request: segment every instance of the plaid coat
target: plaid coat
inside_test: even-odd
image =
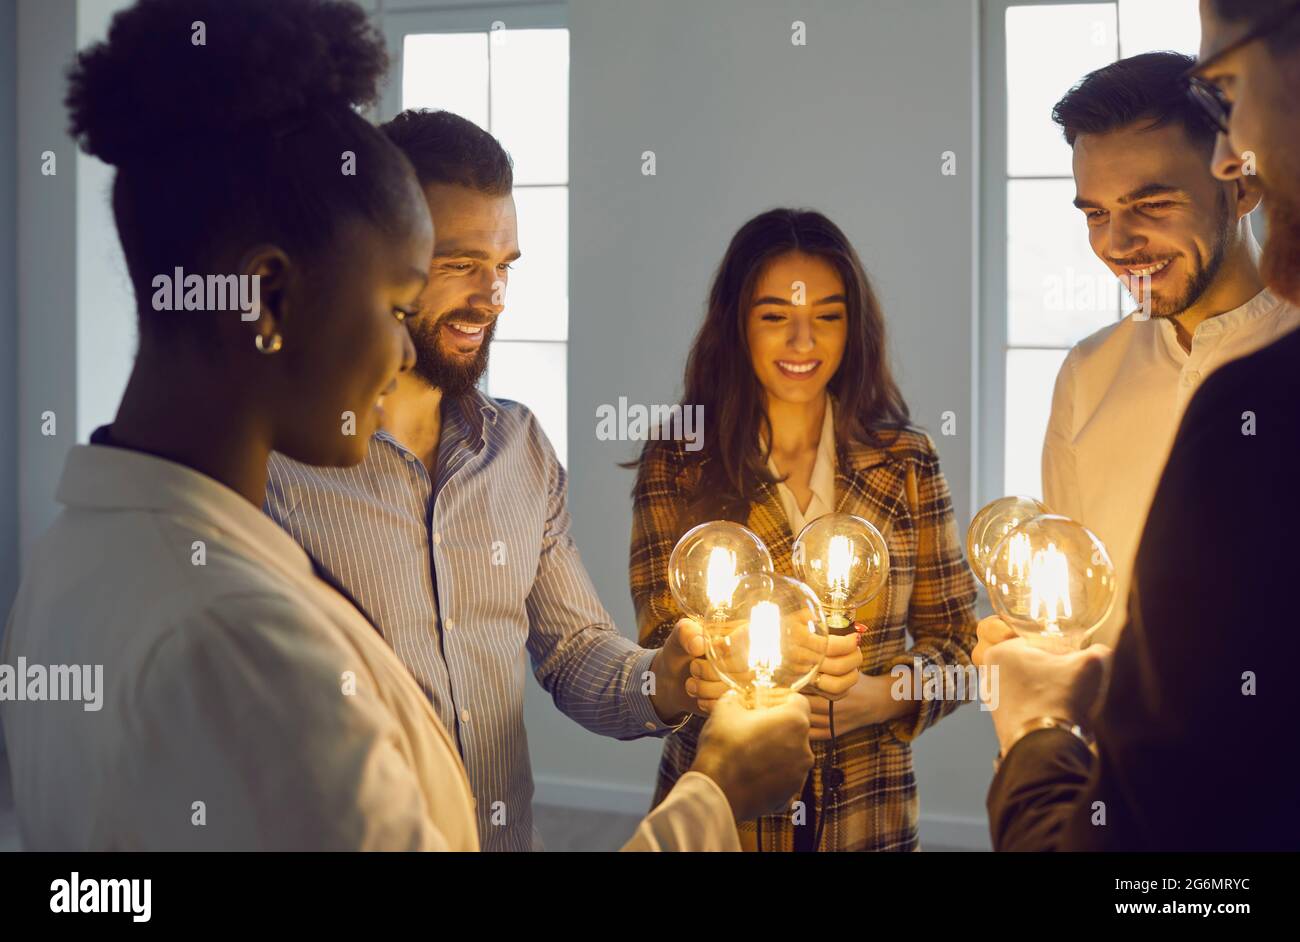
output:
[[[891,569],[885,589],[856,615],[868,627],[862,672],[886,675],[895,664],[967,665],[975,642],[975,585],[958,539],[950,495],[932,440],[922,431],[907,429],[887,448],[853,444],[836,462],[836,510],[861,516],[877,526],[889,545]],[[822,762],[830,743],[814,742],[815,762],[811,784],[819,812],[828,815],[821,847],[834,851],[918,850],[918,801],[909,741],[961,704],[953,699],[921,700],[913,717],[868,726],[838,736],[832,763],[846,775],[833,806],[823,809]],[[700,478],[700,464],[688,464],[682,442],[672,442],[643,454],[635,490],[629,579],[643,646],[661,647],[680,615],[665,578],[669,556],[678,538],[690,526],[682,517]],[[794,537],[774,486],[764,484],[746,524],[767,544],[778,573],[792,574],[791,550]],[[654,801],[657,805],[692,762],[702,721],[697,717],[665,741]],[[762,850],[794,850],[794,826],[790,813],[762,818]],[[752,821],[739,826],[742,844],[754,850],[757,829]]]

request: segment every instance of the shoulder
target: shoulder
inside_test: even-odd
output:
[[[1156,329],[1153,321],[1138,321],[1132,312],[1120,320],[1102,327],[1081,340],[1072,347],[1066,357],[1062,369],[1074,371],[1085,368],[1092,363],[1128,346],[1143,329]]]
[[[850,444],[847,457],[850,468],[860,469],[883,463],[895,464],[905,469],[909,466],[924,470],[937,469],[939,460],[937,447],[928,432],[917,426],[910,426],[875,431],[876,443],[856,442]]]

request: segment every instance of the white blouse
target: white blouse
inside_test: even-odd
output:
[[[0,704],[23,843],[32,850],[275,849],[368,849],[477,850],[474,799],[455,748],[419,687],[389,647],[351,603],[315,577],[310,560],[294,540],[242,496],[207,476],[172,462],[120,448],[78,445],[69,454],[57,495],[65,509],[34,551],[6,630],[2,659],[10,665],[103,665],[102,710],[87,710],[83,702],[10,699]],[[641,826],[625,850],[739,849],[728,801],[713,781],[694,772]]]
[[[776,489],[793,535],[797,537],[804,526],[823,515],[833,512],[835,507],[835,480],[836,458],[832,401],[828,397],[817,451],[810,479],[811,498],[807,507],[801,511],[796,496],[784,483],[777,483]],[[774,460],[769,456],[768,470],[780,478],[783,474],[777,467]]]

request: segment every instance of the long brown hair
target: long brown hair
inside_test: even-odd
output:
[[[882,446],[889,444],[889,431],[909,426],[910,413],[889,367],[883,314],[861,261],[844,233],[829,218],[815,211],[781,208],[767,211],[746,222],[733,236],[713,279],[705,319],[694,340],[685,369],[683,409],[701,405],[704,417],[704,447],[697,452],[681,451],[686,461],[702,462],[698,496],[687,513],[690,522],[710,518],[745,520],[762,484],[774,481],[767,468],[768,457],[759,441],[772,441],[770,421],[763,406],[763,391],[752,364],[746,324],[754,289],[763,268],[778,256],[795,251],[823,258],[835,267],[845,285],[847,334],[843,360],[827,387],[836,400],[835,427],[837,454],[843,456],[850,441]],[[655,447],[675,447],[671,441],[648,441],[643,456]]]

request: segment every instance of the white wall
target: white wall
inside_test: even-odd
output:
[[[615,465],[636,455],[635,445],[596,441],[594,412],[601,403],[676,401],[689,342],[702,317],[708,282],[730,236],[746,218],[775,205],[799,205],[823,210],[849,234],[874,280],[887,315],[900,380],[917,422],[928,427],[937,440],[963,532],[972,494],[975,282],[977,6],[974,0],[869,0],[858,2],[759,0],[666,0],[650,3],[569,0],[571,47],[570,497],[578,543],[598,588],[625,634],[635,634],[627,577],[631,474]],[[635,808],[647,798],[660,750],[657,742],[620,743],[594,738],[564,718],[535,690],[527,718],[540,799],[574,801],[590,807]],[[987,847],[983,802],[996,745],[987,716],[969,705],[921,737],[916,750],[925,842]],[[955,411],[960,435],[940,437],[941,413]],[[941,176],[941,153],[955,151],[959,175]],[[641,175],[641,153],[656,151],[657,176]],[[791,22],[806,23],[807,47],[793,47]]]

